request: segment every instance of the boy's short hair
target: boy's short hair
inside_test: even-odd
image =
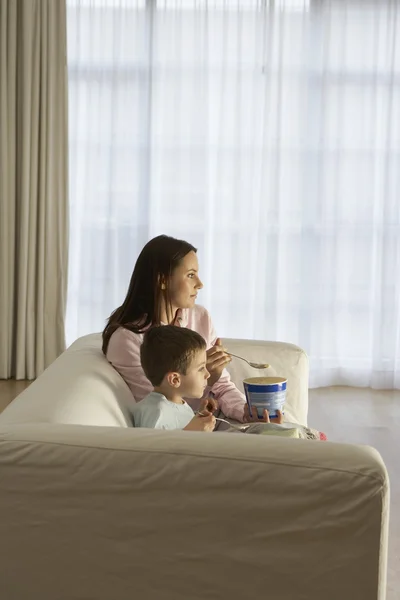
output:
[[[170,372],[176,372],[185,375],[196,352],[206,349],[206,343],[202,336],[190,329],[172,325],[165,325],[161,326],[154,326],[145,332],[142,344],[140,350],[141,363],[145,374],[154,387],[161,384],[166,374]]]

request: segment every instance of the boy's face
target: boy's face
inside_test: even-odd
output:
[[[207,381],[210,375],[206,368],[206,350],[202,350],[195,353],[185,375],[180,375],[181,381],[179,389],[181,396],[191,398],[200,398],[203,396],[204,390],[207,384]]]

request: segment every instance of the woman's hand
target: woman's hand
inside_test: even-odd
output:
[[[196,415],[188,424],[183,430],[188,431],[193,431],[212,432],[215,427],[216,421],[215,417],[211,414],[204,416]]]
[[[207,352],[207,358],[206,367],[210,375],[208,380],[207,385],[211,387],[218,381],[221,376],[223,370],[230,361],[232,360],[229,354],[227,354],[225,348],[222,346],[220,338],[217,338],[215,345],[210,348]]]
[[[204,414],[203,415],[209,416],[207,414],[211,414],[218,409],[218,405],[217,401],[213,398],[212,397],[208,397],[208,398],[202,400],[199,406],[199,412]]]
[[[252,407],[252,413],[251,415],[248,407],[247,402],[244,409],[243,422],[261,422],[270,423],[270,422],[274,423],[279,424],[283,423],[283,416],[281,411],[279,410],[276,411],[276,416],[270,418],[269,413],[267,409],[264,410],[264,415],[262,419],[258,418],[257,408]]]

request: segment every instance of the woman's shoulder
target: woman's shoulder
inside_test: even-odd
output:
[[[142,340],[144,334],[134,332],[128,328],[123,326],[119,326],[113,333],[110,338],[110,343],[112,339],[115,343],[122,340]]]
[[[137,351],[142,342],[143,334],[136,333],[126,328],[121,326],[114,331],[110,338],[107,350],[107,358],[114,357],[117,355],[126,354]]]

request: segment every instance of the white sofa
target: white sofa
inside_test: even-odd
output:
[[[136,598],[143,600],[263,599],[284,600],[384,600],[385,593],[388,510],[388,482],[386,469],[377,451],[367,447],[258,436],[221,433],[164,432],[131,428],[127,407],[132,400],[128,387],[101,354],[99,334],[79,339],[0,415],[0,597],[9,600],[122,600]],[[304,351],[289,344],[227,340],[223,342],[231,351],[257,361],[269,362],[277,373],[288,378],[287,420],[307,423],[308,361]],[[233,361],[230,375],[237,384],[251,371],[243,362]]]

